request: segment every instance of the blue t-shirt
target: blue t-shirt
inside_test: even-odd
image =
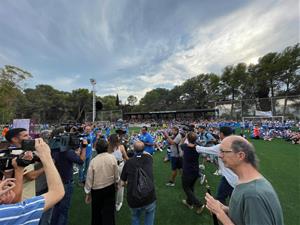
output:
[[[153,141],[154,143],[152,136],[148,133],[144,133],[146,134],[142,134],[139,136],[139,140],[143,142],[144,143],[148,143],[153,144]],[[151,154],[152,155],[154,151],[153,145],[149,146],[151,145],[145,145],[144,150],[145,151]]]
[[[19,224],[38,225],[44,209],[45,204],[45,200],[43,196],[37,196],[15,204],[0,204],[0,224],[3,225]]]
[[[93,143],[95,142],[96,138],[96,137],[92,131],[91,133],[86,136],[86,140],[87,139],[89,143],[86,148],[86,158],[91,158],[92,156]]]

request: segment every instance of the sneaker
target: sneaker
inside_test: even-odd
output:
[[[217,170],[212,174],[217,176],[221,175],[221,171],[219,170]]]
[[[166,182],[166,186],[174,187],[175,185],[176,184],[170,181],[167,183]]]
[[[199,164],[199,169],[201,170],[205,170],[205,165],[203,164]]]
[[[204,175],[203,173],[200,178],[200,184],[203,185],[205,181],[206,177],[205,173]]]
[[[205,208],[205,204],[200,207],[197,207],[196,209],[196,213],[199,214],[201,214]]]
[[[122,202],[118,204],[116,204],[116,211],[120,211],[120,210],[122,206]]]
[[[183,198],[182,203],[190,209],[193,209],[193,206],[187,203],[188,202],[184,199]]]

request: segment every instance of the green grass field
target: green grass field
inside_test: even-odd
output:
[[[271,142],[266,142],[261,140],[253,141],[260,160],[260,171],[272,184],[278,194],[283,210],[285,225],[296,225],[300,224],[300,178],[299,174],[300,168],[300,146],[291,144],[281,140],[275,140]],[[212,219],[207,209],[200,215],[182,205],[181,200],[185,198],[184,192],[181,187],[181,182],[179,176],[174,187],[170,187],[164,186],[170,175],[170,163],[163,163],[163,158],[166,152],[159,152],[154,155],[154,172],[157,197],[157,208],[155,222],[156,225],[188,225],[213,224]],[[84,203],[84,194],[82,189],[75,185],[75,190],[73,196],[69,224],[72,225],[86,225],[90,224],[90,207]],[[117,225],[130,225],[130,211],[124,198],[124,204],[120,212],[117,213]],[[215,171],[215,167],[211,164],[207,164],[206,174],[213,193],[215,193],[220,177],[211,174]],[[205,187],[197,183],[196,193],[202,200],[205,192]]]

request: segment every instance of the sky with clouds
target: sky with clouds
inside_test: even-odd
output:
[[[86,1],[80,0],[53,0],[49,1],[33,0],[1,0],[0,7],[0,68],[7,64],[17,66],[31,72],[34,77],[27,82],[28,87],[33,87],[38,84],[48,84],[59,90],[69,91],[79,88],[92,88],[88,79],[93,78],[97,81],[96,89],[99,96],[118,94],[124,100],[130,95],[134,95],[140,98],[148,91],[158,87],[171,88],[189,78],[201,73],[213,72],[219,74],[226,65],[234,64],[240,62],[255,63],[260,56],[272,51],[282,51],[285,47],[296,44],[299,40],[299,0],[230,0],[226,1],[218,0],[93,0]]]

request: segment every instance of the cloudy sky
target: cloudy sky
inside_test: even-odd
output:
[[[296,44],[299,40],[299,0],[154,0],[53,0],[49,1],[33,0],[1,0],[0,7],[0,68],[7,64],[15,65],[32,73],[33,78],[27,81],[27,86],[33,87],[37,84],[50,84],[56,89],[68,91],[79,88],[90,88],[89,78],[95,78],[97,82],[97,94],[101,96],[118,93],[123,100],[132,94],[140,98],[148,91],[157,87],[171,88],[188,78],[201,73],[212,72],[220,74],[226,65],[242,62],[256,62],[259,57],[271,51],[281,51],[287,46]]]

